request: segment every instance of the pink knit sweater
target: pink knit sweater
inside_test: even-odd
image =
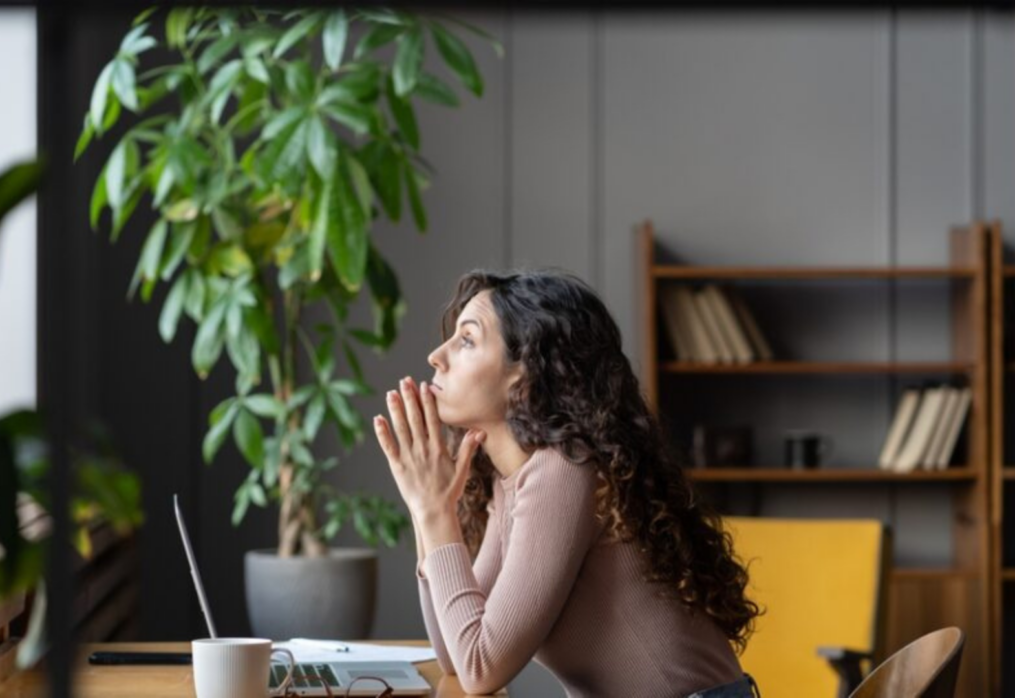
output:
[[[486,532],[474,565],[464,544],[455,542],[433,549],[417,567],[421,605],[427,631],[443,672],[458,675],[462,687],[470,693],[490,693],[507,685],[532,658],[552,672],[563,684],[569,697],[680,696],[740,679],[742,671],[732,647],[716,625],[704,613],[692,613],[684,604],[654,596],[658,588],[642,580],[637,553],[632,543],[607,542],[594,516],[596,476],[592,468],[572,463],[554,449],[540,449],[512,476],[495,479]]]

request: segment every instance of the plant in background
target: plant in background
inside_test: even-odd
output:
[[[0,416],[0,602],[19,594],[35,591],[27,636],[18,644],[17,663],[22,668],[32,665],[42,656],[45,644],[46,591],[43,576],[44,546],[48,544],[50,501],[46,481],[49,471],[48,446],[44,437],[43,419],[36,410],[22,409]],[[108,523],[121,535],[134,530],[144,522],[140,502],[140,482],[136,474],[124,469],[102,427],[92,426],[87,443],[70,451],[73,481],[70,515],[75,546],[79,554],[86,559],[92,555],[91,529],[99,523]],[[0,174],[0,222],[16,206],[35,192],[42,178],[43,167],[40,162],[31,161],[17,164]],[[34,519],[23,527],[21,512],[29,512]]]
[[[425,47],[431,41],[454,78],[480,97],[484,84],[468,48],[448,26],[452,24],[485,37],[500,54],[501,46],[485,32],[461,21],[390,10],[299,9],[286,12],[261,9],[175,8],[165,16],[165,44],[177,61],[139,73],[140,55],[159,45],[147,22],[155,9],[142,12],[95,84],[74,158],[95,138],[113,129],[124,110],[147,116],[120,136],[95,184],[90,213],[93,230],[105,208],[110,208],[114,242],[145,195],[159,216],[147,234],[128,293],[149,302],[159,281],[169,283],[158,325],[163,340],[172,341],[184,314],[197,325],[191,358],[198,375],[207,376],[224,351],[236,370],[236,393],[212,410],[202,452],[209,463],[230,434],[252,470],[236,492],[232,522],[238,525],[250,505],[280,501],[279,555],[325,554],[325,544],[349,518],[367,543],[394,545],[409,521],[396,506],[378,497],[337,491],[322,479],[339,461],[314,454],[312,447],[326,422],[335,425],[346,452],[363,438],[363,422],[350,398],[371,393],[356,356],[356,342],[381,353],[391,346],[406,308],[395,273],[371,242],[369,231],[379,215],[399,222],[404,200],[420,233],[428,226],[422,195],[432,171],[422,156],[413,98],[453,107],[459,103],[455,92],[445,81],[423,69]],[[369,289],[374,329],[349,327],[348,310],[365,286]],[[300,321],[307,306],[321,303],[331,308],[335,322],[306,329]],[[375,54],[388,45],[394,50],[390,65]],[[261,386],[266,371],[271,387]],[[262,419],[272,424],[266,436]]]

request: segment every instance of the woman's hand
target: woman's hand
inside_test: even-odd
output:
[[[444,441],[434,396],[425,381],[418,390],[410,377],[400,381],[400,391],[389,391],[386,398],[392,425],[379,415],[374,418],[375,433],[388,462],[402,497],[413,516],[420,520],[439,514],[455,513],[457,503],[463,493],[473,455],[486,436],[482,431],[470,430],[463,439],[456,457],[451,456]]]

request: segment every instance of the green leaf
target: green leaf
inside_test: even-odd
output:
[[[296,97],[302,102],[310,102],[314,93],[314,76],[313,71],[309,63],[304,60],[297,60],[287,65],[285,69],[286,86],[290,93]]]
[[[168,229],[167,222],[160,218],[151,228],[141,252],[134,279],[129,293],[131,296],[138,280],[149,281],[157,279],[159,274],[159,268],[163,253]]]
[[[103,131],[102,125],[105,114],[108,95],[112,79],[114,61],[110,61],[102,70],[93,88],[90,103],[90,110],[91,122],[95,128],[97,133],[101,135]]]
[[[202,75],[216,65],[231,52],[238,42],[239,38],[239,34],[230,34],[222,36],[210,44],[198,59],[197,66],[198,73]]]
[[[493,47],[495,52],[499,57],[503,58],[504,54],[503,44],[488,32],[477,26],[462,20],[459,18],[442,14],[441,16],[448,21],[455,24],[488,41]]]
[[[113,226],[111,235],[111,239],[115,242],[118,238],[120,233],[135,209],[145,191],[143,185],[143,177],[139,176],[134,178],[129,185],[125,193],[127,200],[120,209],[114,210],[113,215]]]
[[[435,76],[424,72],[420,76],[414,93],[421,98],[434,103],[451,107],[455,107],[459,106],[459,100],[452,88]]]
[[[428,224],[426,211],[423,204],[417,180],[417,174],[411,165],[406,164],[404,168],[406,187],[415,225],[420,232],[426,232]]]
[[[399,96],[393,80],[388,82],[388,100],[392,115],[401,133],[410,146],[415,150],[419,150],[420,144],[419,132],[413,108],[410,101]]]
[[[276,398],[271,394],[262,394],[248,395],[244,400],[244,407],[260,417],[275,419],[281,418],[284,415],[285,409],[284,405]]]
[[[345,396],[340,392],[336,390],[328,390],[327,395],[328,405],[339,423],[351,429],[358,429],[360,425],[359,417],[358,413],[353,410]]]
[[[373,188],[370,183],[369,176],[366,170],[356,157],[347,153],[347,163],[356,193],[366,219],[372,219]]]
[[[306,410],[303,423],[303,428],[305,436],[308,441],[313,441],[315,438],[326,414],[327,408],[326,396],[322,393],[318,393],[310,402]]]
[[[447,65],[457,76],[465,87],[478,96],[482,96],[484,86],[482,78],[476,67],[471,54],[463,42],[450,32],[437,24],[431,24],[430,26],[433,37],[439,52]]]
[[[0,175],[0,220],[4,217],[19,204],[33,194],[38,188],[41,182],[43,171],[43,167],[40,161],[24,161],[11,166]]]
[[[259,165],[266,183],[282,182],[302,164],[306,149],[307,129],[307,120],[298,120],[285,127],[276,137],[267,144],[260,159]]]
[[[164,302],[159,321],[159,333],[164,342],[168,344],[174,338],[183,309],[188,287],[189,278],[185,275],[181,275],[173,285]]]
[[[377,63],[371,62],[359,64],[346,63],[343,67],[343,76],[330,85],[339,86],[344,90],[352,95],[352,98],[362,103],[369,103],[376,100],[380,92],[380,83],[383,73]]]
[[[196,8],[188,8],[175,8],[171,9],[166,19],[166,38],[169,48],[178,48],[183,47],[186,43],[186,35],[188,26]]]
[[[370,52],[396,39],[404,30],[404,26],[393,24],[377,24],[369,29],[360,40],[355,48],[353,56],[355,60],[358,60]]]
[[[424,56],[424,43],[422,30],[417,26],[408,31],[399,38],[398,45],[392,71],[393,82],[396,96],[403,98],[410,94],[417,84]]]
[[[76,145],[73,161],[76,162],[92,140],[95,131],[90,118],[90,114],[86,114],[84,120],[84,126]]]
[[[315,115],[309,119],[309,128],[307,142],[308,156],[310,161],[321,178],[326,179],[334,172],[335,148],[331,141],[330,135],[326,126],[319,116]]]
[[[246,410],[241,410],[234,423],[233,432],[235,441],[238,448],[250,465],[259,468],[263,465],[263,433],[259,422],[253,414]]]
[[[237,526],[241,523],[249,506],[250,501],[249,494],[249,483],[244,482],[237,490],[234,496],[235,504],[231,519],[232,525]]]
[[[234,86],[238,80],[243,69],[242,60],[234,59],[223,65],[216,73],[210,83],[208,96],[212,100],[211,115],[212,122],[217,124],[220,120],[222,112]]]
[[[133,27],[124,37],[121,42],[119,49],[120,53],[130,54],[134,52],[136,44],[143,39],[144,32],[147,28],[147,23],[141,23]]]
[[[392,221],[398,222],[401,217],[401,171],[403,164],[402,160],[393,149],[383,144],[379,144],[379,148],[375,172],[377,192],[385,212]]]
[[[246,56],[243,61],[244,67],[248,75],[255,80],[266,85],[270,83],[270,76],[263,62],[259,57],[253,56]]]
[[[341,218],[341,226],[329,226],[328,249],[332,263],[342,284],[350,291],[357,291],[362,283],[366,265],[368,245],[367,222],[352,185],[344,154],[340,152],[334,184],[334,191]]]
[[[210,428],[203,439],[202,452],[205,463],[210,463],[224,442],[236,417],[240,411],[240,407],[236,399],[230,398],[215,408],[210,416]]]
[[[374,23],[385,24],[404,25],[408,24],[407,20],[400,16],[394,11],[386,9],[373,10],[364,8],[359,8],[358,13],[360,16],[369,20]]]
[[[325,62],[332,71],[337,70],[341,64],[341,60],[346,44],[348,32],[348,22],[344,11],[340,9],[329,14],[325,22],[322,39]]]
[[[280,133],[299,119],[306,117],[307,113],[305,107],[298,106],[288,108],[269,119],[262,130],[260,137],[262,141],[271,141]]]
[[[93,231],[97,228],[102,209],[107,203],[107,188],[105,178],[105,167],[102,171],[93,188],[90,206],[90,224]]]
[[[204,316],[205,283],[204,278],[196,269],[190,269],[185,274],[191,279],[188,283],[188,290],[185,302],[185,310],[188,316],[196,322],[201,322]]]
[[[117,59],[112,62],[113,68],[111,78],[112,88],[122,104],[132,111],[138,111],[138,105],[136,91],[136,78],[133,65],[125,59]]]
[[[360,362],[352,347],[347,341],[343,340],[343,350],[347,361],[356,379],[361,382],[364,380],[364,376]]]
[[[125,173],[127,168],[127,149],[128,139],[122,139],[113,150],[105,168],[105,176],[108,202],[113,209],[117,209],[122,206],[124,198]]]
[[[162,281],[168,281],[181,263],[192,243],[198,227],[196,222],[173,226],[166,252],[161,264],[161,277]]]
[[[321,106],[321,110],[338,123],[350,128],[356,135],[362,135],[369,132],[373,118],[373,112],[368,108],[350,103],[333,102]]]
[[[321,17],[321,13],[315,12],[295,24],[281,37],[272,54],[273,58],[277,59],[298,42],[308,35],[316,26],[319,22]]]
[[[205,378],[220,356],[224,343],[222,328],[226,307],[225,303],[217,302],[211,308],[200,324],[192,349],[192,363],[200,378]]]
[[[255,481],[250,483],[249,488],[249,495],[252,502],[258,506],[263,507],[267,506],[267,501],[264,489],[260,483]]]

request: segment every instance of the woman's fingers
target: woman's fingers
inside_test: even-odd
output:
[[[427,429],[432,446],[439,449],[445,446],[442,436],[441,424],[439,418],[435,398],[429,385],[424,381],[421,385],[422,402],[425,421]]]
[[[395,435],[397,437],[400,454],[404,450],[411,448],[413,442],[411,433],[406,421],[405,415],[400,395],[397,391],[389,391],[387,395],[387,403]]]
[[[459,447],[456,459],[456,480],[464,480],[467,476],[472,459],[479,446],[485,439],[485,433],[471,430],[465,436]]]
[[[401,383],[401,392],[409,426],[414,443],[424,444],[427,440],[427,429],[424,423],[418,396],[416,389],[410,378],[406,378]]]
[[[374,416],[374,427],[376,436],[379,444],[383,452],[390,462],[397,460],[399,453],[398,446],[385,419],[381,415]]]

